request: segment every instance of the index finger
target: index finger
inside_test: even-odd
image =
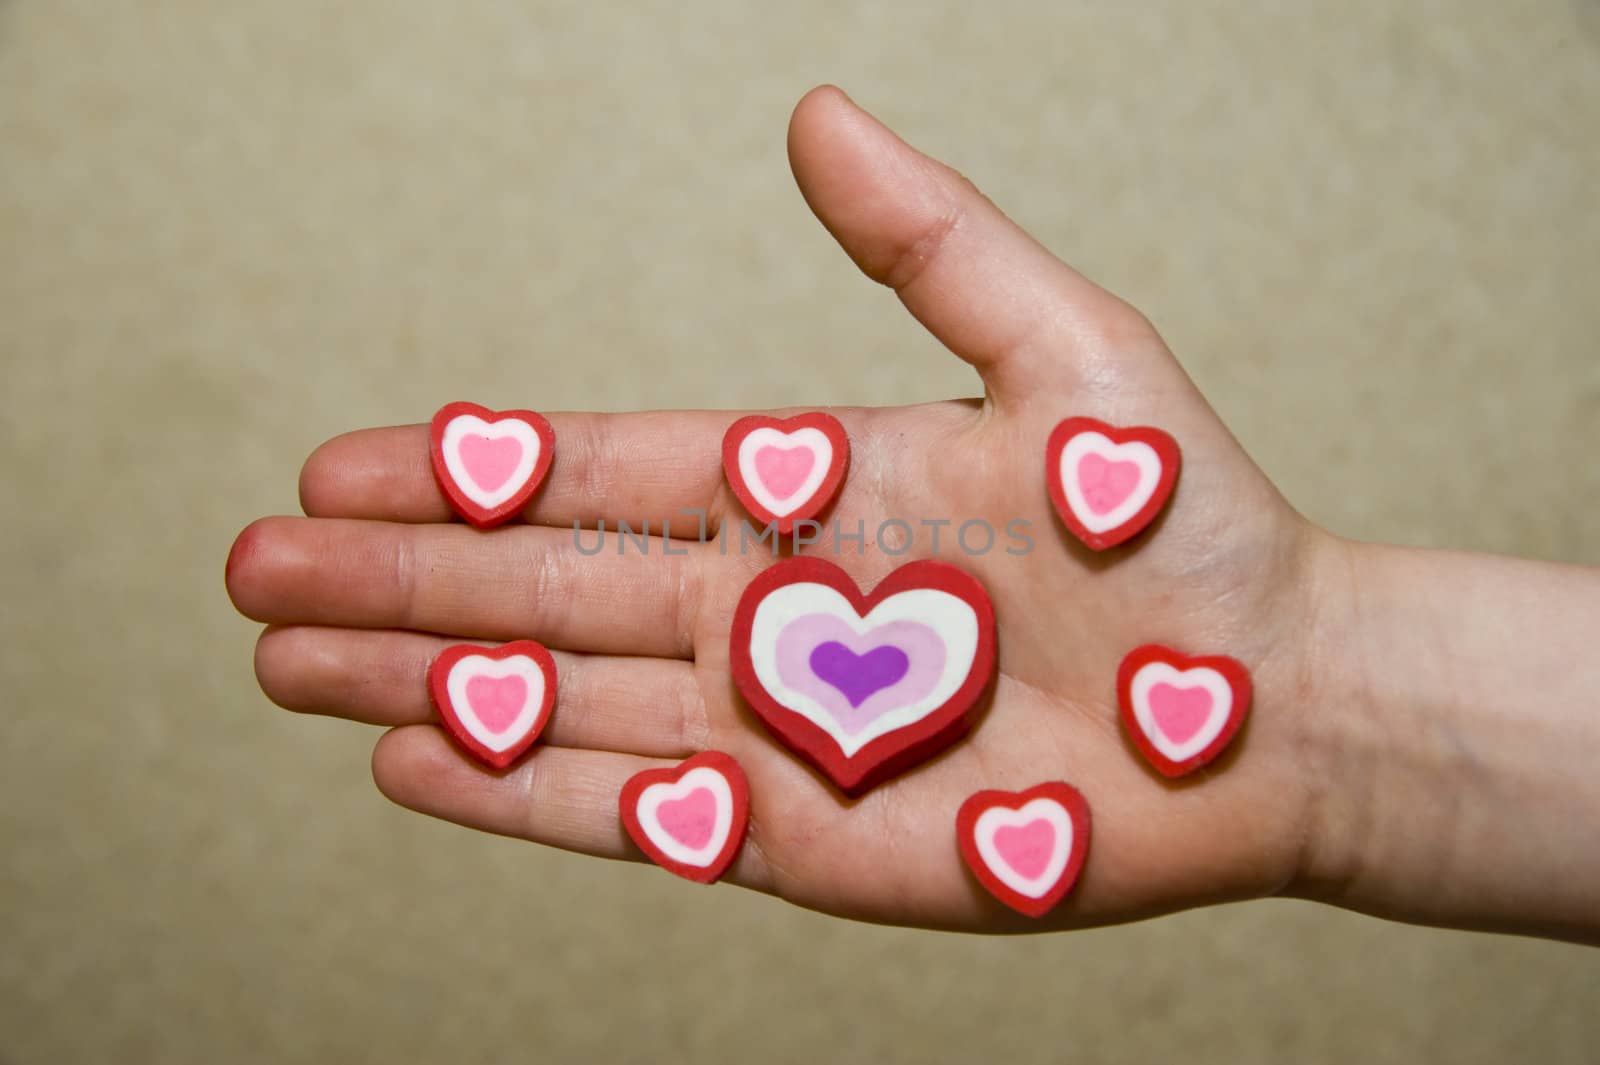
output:
[[[741,416],[738,412],[700,411],[654,411],[618,414],[578,412],[548,414],[556,435],[553,461],[545,481],[523,513],[531,524],[594,527],[599,520],[626,521],[637,532],[647,520],[650,532],[660,536],[669,521],[675,538],[698,538],[700,519],[692,511],[711,512],[722,505],[721,441],[726,429]],[[321,445],[303,465],[299,487],[302,508],[308,516],[420,523],[449,521],[453,513],[432,469],[427,424],[359,430],[338,436]]]

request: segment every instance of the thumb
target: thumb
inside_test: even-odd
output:
[[[1153,330],[1138,312],[1049,253],[953,169],[913,149],[834,86],[823,86],[809,92],[796,107],[788,130],[788,152],[799,188],[814,213],[866,275],[894,290],[911,313],[954,353],[977,368],[992,401],[1003,406],[1042,388],[1081,385],[1098,357],[1147,350],[1150,344],[1127,344],[1130,335],[1149,343],[1170,361]]]

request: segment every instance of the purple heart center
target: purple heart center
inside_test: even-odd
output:
[[[842,693],[853,708],[858,707],[873,694],[893,685],[906,676],[911,662],[904,651],[894,646],[880,646],[860,655],[838,641],[826,641],[816,646],[809,658],[810,668],[815,675]]]

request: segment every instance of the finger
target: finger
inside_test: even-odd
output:
[[[297,712],[323,714],[384,726],[438,722],[427,685],[427,667],[440,652],[459,641],[413,632],[292,626],[267,628],[256,645],[255,672],[264,693],[277,705]],[[686,757],[703,746],[707,733],[705,703],[690,663],[666,659],[579,655],[553,651],[557,669],[557,700],[543,741],[554,746],[602,750],[672,758]]]
[[[632,755],[542,746],[507,773],[489,773],[469,760],[436,728],[418,725],[401,727],[382,736],[373,753],[373,777],[381,792],[399,805],[472,828],[601,857],[642,860],[643,854],[629,839],[620,822],[618,806],[622,786],[634,773],[672,763]],[[762,860],[754,819],[748,840],[723,879],[761,890],[771,890],[771,874]]]
[[[370,521],[278,517],[259,519],[240,534],[230,555],[226,582],[236,607],[247,616],[266,623],[415,630],[489,640],[534,639],[555,648],[601,653],[688,658],[692,652],[691,633],[706,546],[680,543],[676,553],[662,557],[663,541],[619,548],[615,534],[584,533],[584,549],[601,548],[593,557],[580,552],[574,531],[517,525],[484,533],[461,525],[407,525]]]
[[[557,438],[548,478],[523,513],[529,523],[594,528],[602,518],[613,529],[619,519],[657,534],[697,539],[701,519],[694,513],[716,506],[722,485],[721,438],[740,414],[733,412],[693,411],[658,411],[622,414],[555,413],[548,416]],[[300,504],[308,516],[353,517],[406,522],[444,522],[453,515],[432,468],[428,425],[368,429],[345,434],[322,444],[305,463],[300,476]]]
[[[915,150],[833,86],[823,86],[803,97],[792,116],[788,140],[791,165],[802,193],[821,222],[868,277],[894,289],[911,313],[951,350],[977,368],[996,401],[1023,397],[1048,384],[1079,383],[1090,359],[1114,335],[1155,333],[1136,311],[1050,254],[953,169]]]

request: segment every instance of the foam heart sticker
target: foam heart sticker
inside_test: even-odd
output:
[[[747,780],[738,763],[726,753],[708,750],[673,767],[641,771],[624,783],[620,798],[620,817],[630,837],[655,863],[680,876],[701,883],[712,883],[724,873],[742,845],[748,823],[749,800]]]
[[[996,653],[994,613],[985,589],[975,578],[947,563],[920,560],[897,568],[865,596],[841,568],[820,558],[804,557],[782,561],[760,573],[744,592],[735,613],[731,639],[731,670],[741,693],[776,738],[827,776],[842,791],[853,796],[932,756],[967,732],[969,718],[992,678]]]
[[[555,443],[554,429],[542,415],[526,410],[492,411],[472,403],[454,402],[438,410],[431,423],[431,460],[436,477],[454,510],[473,525],[483,529],[503,523],[518,514],[538,488],[551,464]]]
[[[447,730],[462,747],[480,761],[493,768],[504,770],[532,746],[549,720],[556,694],[556,666],[549,652],[537,642],[523,640],[492,648],[469,645],[451,646],[439,654],[428,668],[428,683],[433,702]]]
[[[731,488],[744,507],[764,525],[776,523],[780,535],[789,535],[797,522],[813,518],[830,502],[843,480],[849,460],[849,440],[839,420],[821,411],[784,419],[756,415],[741,418],[728,428],[723,441],[723,466]]]
[[[985,790],[968,797],[957,814],[957,842],[964,860],[985,888],[1008,906],[1030,917],[1040,917],[1052,909],[1074,885],[1085,859],[1090,839],[1090,815],[1087,803],[1076,789],[1063,782],[1046,782],[1021,792]]]
[[[1253,688],[1246,668],[1229,656],[1187,656],[1158,645],[1145,645],[1127,655],[1118,670],[1118,694],[1122,721],[1141,752],[1160,773],[1171,778],[1187,775],[1216,758],[1240,729],[1250,709]]]
[[[1129,540],[1149,524],[1168,501],[1180,471],[1181,452],[1171,435],[1151,427],[1117,428],[1091,418],[1075,417],[1062,421],[1049,436],[1046,452],[1046,472],[1049,495],[1067,528],[1092,550],[1103,550]]]

